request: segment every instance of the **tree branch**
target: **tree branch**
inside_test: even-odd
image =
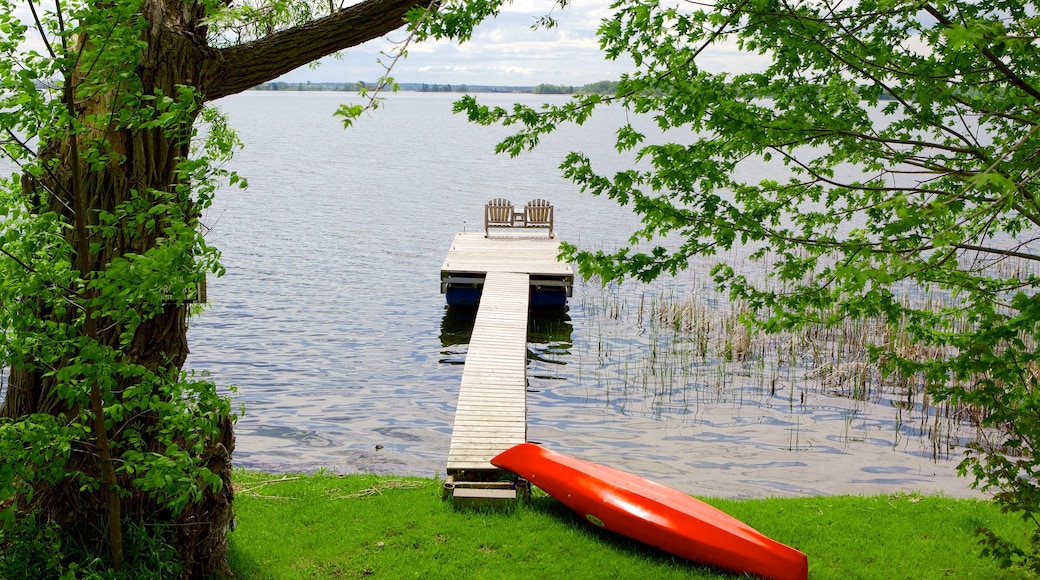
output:
[[[367,0],[326,17],[240,45],[218,50],[204,67],[199,86],[207,102],[241,92],[276,78],[299,67],[339,51],[382,36],[404,25],[404,16],[411,8],[427,4],[422,0]]]
[[[955,248],[964,250],[1019,258],[1032,261],[1040,261],[1040,256],[1032,253],[1004,249],[991,247],[987,247],[970,244],[954,244]]]
[[[1017,74],[987,47],[978,45],[976,47],[986,59],[994,65],[1005,77],[1011,84],[1017,87],[1035,99],[1040,100],[1040,90],[1030,84],[1022,77]],[[942,25],[948,28],[954,26],[954,23],[941,12],[930,4],[926,4],[922,7]]]

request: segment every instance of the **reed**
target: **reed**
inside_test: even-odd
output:
[[[922,376],[885,375],[870,352],[894,352],[909,359],[922,361],[948,354],[912,341],[903,326],[878,319],[852,319],[835,312],[820,313],[823,319],[841,320],[840,325],[812,324],[794,331],[766,335],[753,332],[748,320],[752,314],[746,304],[732,303],[710,289],[707,281],[695,280],[682,285],[673,282],[653,285],[621,287],[590,282],[582,290],[581,306],[587,327],[594,328],[595,370],[583,363],[583,372],[609,377],[598,383],[622,395],[635,384],[643,390],[649,413],[655,414],[660,401],[680,401],[684,406],[706,402],[760,403],[781,396],[794,412],[810,394],[887,405],[893,409],[895,429],[928,439],[935,458],[948,457],[952,449],[982,435],[977,428],[980,410],[931,400]],[[907,293],[905,300],[935,308],[947,308],[945,296]],[[963,327],[971,321],[953,319],[953,325]],[[795,447],[799,444],[795,429],[790,444]]]

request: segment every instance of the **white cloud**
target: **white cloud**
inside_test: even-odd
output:
[[[558,27],[532,29],[539,17],[546,15],[552,7],[549,0],[515,0],[506,4],[497,18],[482,23],[475,31],[472,39],[460,45],[449,41],[418,43],[408,47],[408,57],[397,62],[392,75],[398,82],[418,82],[442,84],[533,85],[544,83],[566,85],[581,85],[602,80],[615,80],[632,68],[629,63],[608,61],[601,51],[595,34],[603,18],[610,14],[610,0],[579,0],[572,2],[565,9],[553,8],[552,15],[559,23]],[[405,35],[397,31],[388,37],[346,50],[341,60],[325,59],[318,69],[302,68],[281,78],[289,82],[350,82],[375,79],[384,72],[376,60],[388,61],[387,56],[380,57],[380,51],[388,52],[393,49],[392,41],[402,41]],[[736,51],[736,46],[723,44],[706,51],[699,62],[708,70],[742,72],[760,67],[764,59]]]
[[[562,10],[546,0],[514,0],[504,5],[498,18],[483,22],[475,31],[471,40],[460,45],[450,41],[418,43],[408,46],[408,57],[397,62],[392,75],[398,82],[420,82],[446,84],[529,85],[543,83],[579,85],[600,80],[616,79],[627,69],[623,65],[605,61],[594,35],[601,17],[608,12],[609,0],[587,0],[574,3]],[[384,72],[378,61],[388,64],[389,58],[383,54],[394,51],[394,42],[403,41],[405,34],[399,31],[380,39],[347,50],[338,58],[323,59],[318,67],[304,67],[282,77],[287,82],[353,82],[359,80],[373,80]],[[560,25],[554,28],[531,29],[550,10]]]

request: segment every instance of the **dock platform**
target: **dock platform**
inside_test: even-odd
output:
[[[488,272],[521,272],[529,275],[529,285],[532,292],[531,306],[563,306],[572,293],[574,273],[571,264],[557,260],[560,250],[560,240],[531,230],[517,229],[507,235],[497,234],[487,237],[482,233],[460,233],[455,236],[441,269],[441,293],[445,294],[449,305],[475,306],[479,302],[480,290]]]

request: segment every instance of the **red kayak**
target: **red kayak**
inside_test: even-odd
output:
[[[681,492],[628,473],[554,452],[532,443],[521,443],[490,459],[493,465],[519,475],[600,527],[657,547],[669,553],[697,562],[712,565],[738,573],[745,573],[778,580],[806,580],[808,576],[807,556],[799,551],[768,538],[744,523],[709,505]]]

